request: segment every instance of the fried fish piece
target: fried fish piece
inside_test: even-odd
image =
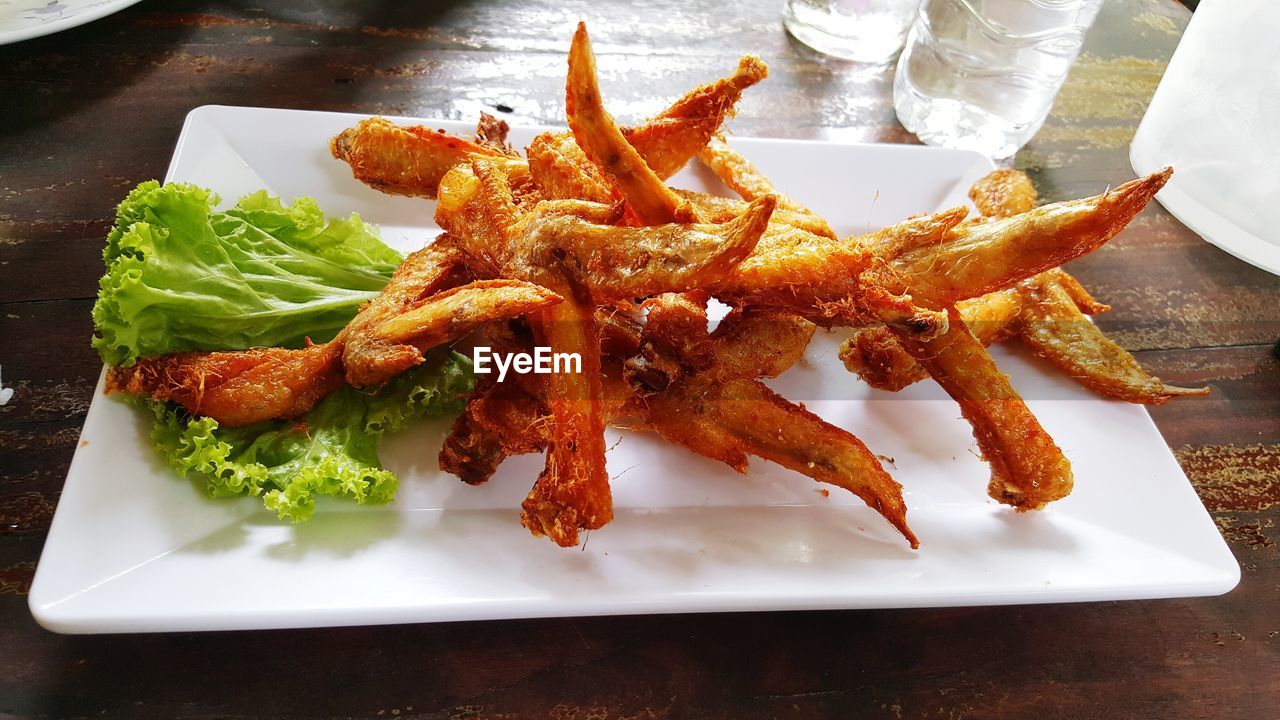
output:
[[[146,395],[156,400],[176,402],[193,415],[211,417],[224,427],[241,427],[265,420],[296,418],[308,412],[322,399],[342,386],[341,344],[326,343],[300,349],[262,348],[240,351],[180,353],[142,358],[130,367],[113,367],[108,374],[107,391]]]

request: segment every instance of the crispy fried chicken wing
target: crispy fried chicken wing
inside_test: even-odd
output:
[[[956,225],[940,242],[908,248],[874,248],[900,278],[907,279],[913,296],[940,306],[1010,287],[1017,282],[1086,254],[1099,247],[1121,230],[1145,207],[1167,180],[1172,171],[1167,169],[1090,198],[1046,205],[1024,213],[983,223]]]
[[[333,138],[330,144],[331,155],[348,164],[357,180],[385,193],[433,198],[440,180],[453,166],[474,156],[503,157],[504,153],[489,146],[476,143],[421,126],[399,126],[379,116],[361,121]]]
[[[977,181],[969,190],[969,197],[982,215],[988,217],[1009,217],[1033,210],[1039,205],[1038,195],[1028,176],[1021,171],[1000,167]]]
[[[322,399],[342,386],[341,345],[329,343],[295,350],[271,348],[205,353],[183,353],[143,358],[132,366],[112,368],[108,376],[107,392],[124,392],[149,396],[156,400],[176,402],[193,415],[211,417],[224,427],[239,427],[270,419],[299,417],[309,411]]]
[[[743,213],[749,202],[739,199],[722,197],[688,190],[676,189],[675,192],[691,203],[702,221],[717,223],[726,222]],[[776,207],[769,222],[788,226],[835,240],[836,236],[824,220],[814,215]]]
[[[464,482],[475,485],[486,482],[506,457],[544,451],[551,440],[549,411],[539,398],[517,383],[503,383],[482,379],[468,400],[464,410],[455,421],[443,444],[439,459],[441,469],[456,475]]]
[[[740,217],[724,224],[668,224],[645,227],[628,227],[596,224],[570,213],[545,213],[531,219],[524,226],[524,235],[508,270],[518,276],[527,276],[540,267],[558,265],[597,302],[649,296],[664,292],[676,292],[713,284],[728,275],[734,267],[752,252],[766,229],[773,206],[773,198],[764,198],[748,206]]]
[[[482,111],[477,125],[475,139],[476,144],[502,154],[514,157],[519,156],[507,141],[510,128],[508,123]]]
[[[488,321],[516,316],[560,301],[560,297],[549,290],[525,281],[513,280],[478,281],[460,285],[465,276],[460,273],[459,256],[451,238],[445,237],[407,257],[381,293],[362,309],[334,341],[340,346],[346,381],[357,387],[379,384],[422,362],[426,351],[462,336]]]
[[[618,187],[638,222],[645,225],[696,221],[696,215],[691,205],[668,187],[627,140],[603,105],[597,78],[595,58],[584,23],[580,22],[574,36],[569,55],[569,70],[566,88],[566,109],[569,126],[578,144],[586,154]]]
[[[991,467],[990,496],[1020,510],[1038,509],[1069,494],[1074,483],[1069,462],[1010,384],[1007,376],[1000,372],[989,355],[952,306],[949,310],[951,321],[944,335],[924,342],[899,334],[899,340],[907,350],[960,406],[962,414],[970,422],[983,457]]]
[[[1039,354],[1062,368],[1070,377],[1103,396],[1134,402],[1159,404],[1173,397],[1207,394],[1208,388],[1191,389],[1169,386],[1144,371],[1134,358],[1104,335],[1086,316],[1110,309],[1095,299],[1074,277],[1060,268],[1054,268],[1019,283],[1016,287],[966,300],[956,304],[965,322],[984,346],[1015,336]],[[928,376],[886,328],[866,328],[855,333],[841,348],[840,356],[847,367],[874,387],[894,391]],[[1006,218],[1034,209],[1037,195],[1028,177],[1017,170],[996,170],[976,182],[969,194],[984,216]]]
[[[747,455],[754,455],[776,463],[817,480],[840,487],[858,496],[904,535],[914,549],[920,543],[906,523],[906,507],[901,494],[901,486],[886,473],[878,460],[859,439],[778,395],[757,381],[741,379],[724,382],[687,382],[675,386],[649,400],[649,428],[670,441],[745,472]]]
[[[929,378],[929,372],[902,347],[894,333],[887,327],[880,325],[857,330],[840,346],[839,357],[845,366],[874,388],[889,391],[898,391],[916,382]],[[1006,290],[963,301],[956,305],[961,319],[980,343],[986,346],[1004,339],[1015,333],[1022,302],[1020,293],[1015,290]]]
[[[767,78],[768,70],[764,62],[754,55],[748,55],[741,58],[735,71],[729,76],[690,91],[661,113],[639,127],[622,129],[627,140],[640,154],[651,169],[662,179],[668,178],[679,170],[706,145],[732,113],[743,91]]]
[[[536,342],[556,353],[576,353],[581,359],[581,373],[554,373],[544,376],[544,400],[550,412],[551,432],[546,465],[522,506],[521,523],[536,535],[545,535],[561,546],[577,545],[579,529],[597,529],[612,520],[612,498],[605,464],[604,427],[601,380],[600,341],[591,306],[576,298],[528,315]],[[548,276],[542,281],[572,297],[572,287],[565,279]]]
[[[776,370],[787,359],[761,349],[752,363],[747,340],[750,327],[764,318],[740,318],[718,338],[706,335],[705,298],[697,294],[671,295],[659,296],[650,302],[648,321],[642,335],[642,353],[628,362],[629,367],[655,368],[685,365],[684,373],[664,372],[661,387],[643,386],[654,374],[631,372],[632,381],[642,384],[634,406],[645,428],[662,435],[667,440],[746,472],[748,454],[764,458],[823,482],[835,485],[856,494],[900,531],[915,548],[919,542],[906,524],[901,486],[886,473],[878,460],[856,437],[777,395],[755,379]],[[789,346],[782,356],[794,354],[801,338],[808,342],[801,327],[793,326],[782,334]],[[728,346],[733,346],[726,363],[721,360]]]
[[[1021,288],[1024,299],[1019,326],[1019,337],[1038,355],[1055,364],[1076,381],[1102,395],[1136,403],[1160,404],[1174,397],[1207,395],[1209,388],[1185,388],[1168,385],[1145,371],[1132,355],[1108,338],[1079,308],[1073,295],[1055,275],[1047,273],[1024,283]]]
[[[612,203],[620,199],[620,195],[613,187],[611,183],[588,158],[569,133],[542,133],[525,149],[531,174],[547,199],[573,199],[601,203]]]
[[[935,335],[945,329],[946,315],[916,306],[900,287],[887,289],[879,280],[886,272],[875,255],[857,243],[831,240],[790,226],[770,225],[757,244],[755,251],[740,263],[722,280],[706,287],[717,297],[734,306],[755,306],[789,311],[822,326],[860,326],[883,322],[924,337]],[[879,232],[895,232],[894,227]]]

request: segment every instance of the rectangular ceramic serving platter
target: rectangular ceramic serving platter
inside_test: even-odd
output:
[[[542,465],[540,456],[513,457],[487,485],[472,488],[438,471],[436,458],[448,420],[427,422],[387,441],[382,460],[402,478],[399,496],[387,507],[323,502],[312,521],[297,525],[277,520],[257,499],[209,500],[162,465],[149,448],[147,418],[97,389],[31,591],[30,608],[41,625],[61,633],[242,629],[637,613],[945,606],[1176,597],[1224,593],[1238,583],[1238,565],[1143,407],[1097,398],[1017,347],[997,347],[992,354],[1075,465],[1076,492],[1042,512],[1017,514],[986,497],[988,471],[956,406],[931,382],[894,394],[872,391],[843,369],[835,355],[843,334],[819,332],[803,361],[770,384],[779,392],[860,437],[905,487],[910,523],[924,544],[916,552],[858,499],[758,459],[744,475],[643,434],[609,430],[608,466],[614,487],[617,517],[578,548],[562,549],[519,526],[518,507]],[[431,201],[383,195],[352,180],[347,167],[329,156],[327,140],[362,116],[253,108],[201,107],[188,116],[167,179],[211,187],[228,203],[261,187],[285,198],[312,195],[331,216],[357,212],[402,251],[420,247],[437,234]],[[966,202],[967,187],[992,167],[988,159],[966,152],[918,147],[736,138],[736,144],[785,191],[828,218],[839,233],[864,232],[915,214]],[[671,180],[675,186],[726,192],[708,173],[691,166]],[[521,148],[538,129],[515,128],[512,143]],[[430,120],[430,125],[466,135],[464,123]]]

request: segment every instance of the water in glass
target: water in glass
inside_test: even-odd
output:
[[[921,0],[788,0],[783,13],[784,25],[795,38],[819,52],[844,59],[870,63],[888,63],[900,49]]]
[[[927,144],[976,150],[997,159],[1011,156],[1034,135],[1042,125],[1103,0],[924,0],[908,35],[895,75],[894,102],[899,121]]]

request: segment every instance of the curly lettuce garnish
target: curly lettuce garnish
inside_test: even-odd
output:
[[[405,373],[373,394],[347,387],[330,396],[299,421],[270,421],[243,428],[222,428],[211,418],[192,418],[176,406],[144,399],[157,418],[150,438],[166,462],[183,476],[195,481],[210,497],[259,496],[279,517],[297,522],[308,519],[314,513],[316,497],[329,495],[349,498],[360,504],[386,503],[393,498],[399,484],[393,473],[381,467],[377,453],[381,436],[401,429],[418,418],[456,413],[472,384],[469,359],[455,352],[436,352],[423,365]]]
[[[189,185],[144,182],[120,205],[104,254],[107,268],[93,312],[97,334],[93,342],[106,363],[128,365],[140,357],[186,351],[234,350],[265,346],[299,347],[307,339],[330,340],[385,284],[403,258],[355,215],[343,220],[326,219],[314,200],[302,197],[287,206],[262,191],[245,197],[231,210],[215,211],[219,199],[208,190]],[[221,428],[214,419],[192,417],[178,406],[136,397],[155,414],[151,442],[168,465],[197,483],[211,497],[256,496],[282,519],[301,521],[312,516],[318,496],[346,497],[360,504],[391,501],[399,485],[395,475],[381,466],[377,449],[382,437],[422,417],[457,412],[473,384],[469,359],[441,348],[429,354],[426,362],[372,392],[346,387],[329,396],[300,420],[265,422],[242,428]]]
[[[262,191],[245,197],[230,211],[214,210],[219,198],[206,189],[184,184],[160,185],[153,181],[140,184],[118,207],[116,224],[108,236],[103,258],[107,267],[93,311],[97,333],[93,343],[106,363],[126,366],[140,357],[183,351],[243,349],[258,346],[300,347],[307,336],[318,342],[332,338],[363,304],[376,295],[402,260],[401,255],[378,239],[376,231],[354,215],[344,220],[327,220],[312,198],[299,198],[289,207]]]

